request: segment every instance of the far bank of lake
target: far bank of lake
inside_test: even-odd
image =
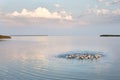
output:
[[[12,36],[0,35],[0,39],[10,39],[11,37]]]
[[[100,35],[100,37],[120,37],[120,35],[116,35],[106,34],[102,34],[104,35]]]

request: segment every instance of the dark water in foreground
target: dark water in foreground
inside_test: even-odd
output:
[[[10,40],[1,40],[0,43],[0,80],[119,80],[120,78],[120,38],[107,38],[93,37],[89,37],[73,36],[75,37],[69,36],[37,36],[31,37],[33,36],[29,37],[14,37]],[[73,60],[55,57],[55,56],[69,52],[70,51],[96,51],[101,52],[106,56],[94,61],[88,60]]]

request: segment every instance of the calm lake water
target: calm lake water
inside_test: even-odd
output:
[[[120,38],[100,37],[90,37],[72,36],[31,36],[27,37],[14,37],[10,40],[0,40],[0,80],[120,80]],[[63,54],[70,52],[70,51],[74,52],[79,51],[85,51],[100,52],[105,55],[105,56],[93,61],[89,60],[85,60],[69,59],[55,57],[58,55]]]

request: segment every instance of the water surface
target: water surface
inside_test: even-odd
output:
[[[25,36],[17,37],[18,36],[14,37],[10,40],[0,40],[0,80],[119,80],[120,78],[120,42],[120,38],[111,38],[92,37],[72,36],[33,36],[23,37]],[[92,61],[88,60],[74,60],[62,58],[54,57],[58,55],[66,53],[71,51],[96,51],[101,52],[106,56],[96,60]]]

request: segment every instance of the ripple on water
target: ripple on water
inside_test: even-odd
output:
[[[49,61],[47,62],[43,60],[37,60],[37,61],[35,60],[31,61],[27,60],[25,63],[18,61],[13,61],[10,63],[9,61],[9,64],[4,64],[4,65],[0,67],[0,75],[1,75],[2,72],[2,76],[0,76],[0,80],[1,79],[5,80],[3,79],[5,78],[7,80],[14,80],[12,79],[17,80],[40,80],[38,79],[45,80],[65,80],[63,79],[68,80],[88,80],[88,76],[95,74],[93,70],[94,70],[94,64],[96,63],[85,62],[87,63],[85,63],[81,61],[81,62],[77,60],[73,59],[75,60],[69,60],[63,58],[65,57],[60,57],[61,55],[64,56],[64,54],[62,54],[55,57],[53,57],[47,60]],[[67,52],[65,55],[74,53],[72,52]],[[78,54],[76,51],[75,54]],[[87,73],[85,72],[88,71]],[[7,67],[4,67],[5,66]]]

